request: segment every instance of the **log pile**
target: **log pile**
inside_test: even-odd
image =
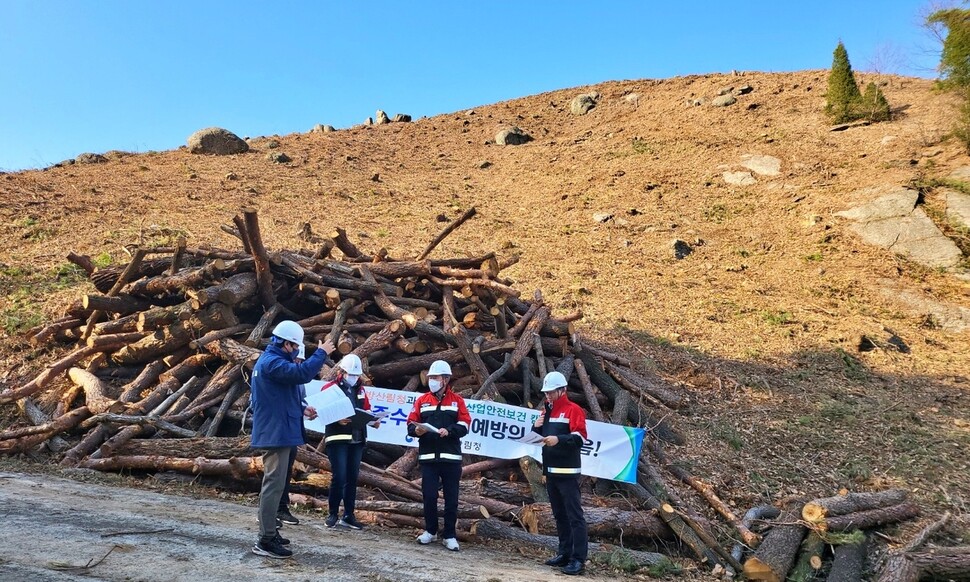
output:
[[[476,213],[472,208],[448,226],[413,259],[392,259],[384,249],[366,255],[337,227],[323,242],[316,250],[266,249],[255,210],[246,209],[222,230],[238,238],[241,250],[187,246],[182,239],[174,247],[137,249],[126,266],[95,269],[89,258],[71,253],[67,258],[85,269],[98,292],[86,294],[67,307],[63,317],[31,331],[27,339],[37,350],[63,354],[33,377],[0,393],[0,404],[17,404],[25,422],[0,430],[0,453],[39,455],[48,450],[61,465],[140,474],[188,474],[225,487],[258,492],[262,466],[247,437],[248,375],[278,320],[293,319],[305,327],[310,354],[318,340],[332,339],[340,354],[358,354],[372,385],[414,392],[426,385],[425,370],[438,358],[452,364],[454,388],[465,397],[533,407],[541,405],[541,377],[556,369],[569,379],[569,395],[592,419],[648,429],[636,484],[585,483],[584,501],[598,553],[616,551],[608,543],[620,542],[636,565],[665,565],[667,557],[641,549],[676,548],[707,567],[728,573],[740,572],[743,552],[761,542],[749,519],[739,519],[711,486],[668,459],[662,445],[685,442],[672,420],[687,401],[685,395],[656,376],[636,371],[628,358],[582,337],[573,326],[582,313],[554,314],[539,290],[525,298],[501,272],[519,260],[490,253],[468,258],[428,259],[439,242]],[[548,548],[554,528],[536,461],[467,458],[463,472],[458,538],[498,538]],[[416,449],[371,443],[359,478],[361,520],[396,527],[422,527]],[[877,504],[818,499],[817,512],[803,518],[817,531],[846,531],[913,517],[915,506],[888,494]],[[754,579],[783,580],[807,531],[805,525],[777,526],[743,568]],[[321,435],[311,433],[310,443],[298,452],[297,499],[316,508],[329,485],[329,460],[321,451]],[[744,545],[733,554],[724,549],[709,518],[699,514],[665,481],[670,478],[705,502]]]

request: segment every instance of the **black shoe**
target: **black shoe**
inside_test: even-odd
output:
[[[282,537],[278,531],[275,535],[274,540],[275,540],[279,543],[284,546],[288,546],[291,543],[289,539]]]
[[[299,520],[291,514],[287,507],[277,513],[277,521],[283,524],[295,526],[300,524]]]
[[[331,514],[326,518],[325,523],[327,527],[332,528],[336,526],[339,520],[336,514]]]
[[[584,563],[578,560],[572,559],[574,560],[569,560],[568,564],[562,568],[562,573],[569,575],[578,575],[584,571]]]
[[[561,567],[565,566],[570,562],[569,558],[561,554],[559,554],[549,559],[544,562],[545,565],[553,567]]]
[[[356,530],[361,530],[365,527],[352,516],[345,516],[337,522],[338,527],[339,526],[345,527]]]
[[[277,517],[275,521],[275,525],[277,530],[282,529],[283,525],[282,521]],[[257,523],[261,522],[260,521],[259,517],[257,515]]]
[[[252,547],[252,552],[257,555],[278,559],[284,559],[292,556],[293,552],[285,547],[274,537],[272,538],[262,538]]]

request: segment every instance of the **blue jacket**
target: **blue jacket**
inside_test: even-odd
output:
[[[300,364],[293,362],[293,356],[286,353],[277,344],[270,344],[256,362],[251,381],[251,401],[253,420],[251,448],[277,448],[298,446],[305,443],[303,436],[303,406],[300,386],[317,377],[328,355],[321,349],[316,350],[307,360]]]

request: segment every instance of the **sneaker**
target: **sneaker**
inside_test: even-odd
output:
[[[277,521],[283,524],[295,526],[300,524],[299,520],[291,514],[287,507],[277,513]]]
[[[426,531],[425,530],[422,534],[417,537],[417,541],[421,544],[426,545],[438,540],[438,536],[436,534],[432,534]]]
[[[458,542],[456,538],[445,538],[442,542],[445,548],[451,551],[459,551],[460,547]]]
[[[289,558],[293,555],[292,551],[286,548],[274,537],[273,538],[261,539],[253,546],[252,551],[254,554],[275,559],[282,559]]]
[[[326,518],[325,523],[328,528],[332,528],[336,526],[339,520],[337,515],[331,514]]]
[[[345,527],[356,530],[360,530],[364,529],[364,525],[359,522],[352,516],[346,516],[338,521],[337,525],[340,526]]]
[[[290,545],[291,541],[289,539],[282,537],[278,531],[275,535],[274,539],[279,543],[284,546],[286,546]]]

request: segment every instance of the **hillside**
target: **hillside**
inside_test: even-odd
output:
[[[250,139],[251,153],[223,157],[194,155],[185,150],[109,156],[109,161],[0,175],[0,390],[18,384],[55,356],[34,351],[17,336],[90,286],[63,259],[70,250],[124,263],[124,244],[167,244],[182,233],[194,244],[237,245],[221,228],[242,205],[259,208],[266,246],[300,248],[299,229],[306,220],[322,235],[341,225],[364,251],[386,247],[392,257],[415,256],[440,229],[439,214],[450,220],[472,205],[479,215],[447,238],[433,256],[472,255],[494,250],[523,257],[508,273],[522,290],[540,289],[556,311],[583,310],[582,333],[614,345],[688,393],[693,404],[674,420],[688,435],[688,445],[672,453],[741,509],[788,496],[815,496],[894,485],[911,488],[926,508],[965,511],[970,500],[970,378],[970,331],[950,331],[898,298],[909,295],[970,308],[970,283],[946,271],[929,269],[862,243],[834,213],[871,200],[871,187],[925,185],[923,204],[938,217],[941,193],[930,185],[970,162],[960,144],[946,138],[955,105],[926,79],[864,76],[879,83],[898,115],[895,121],[833,132],[822,115],[827,71],[712,75],[616,82],[552,92],[405,123]],[[746,186],[727,185],[721,174],[739,169],[746,153],[781,159],[781,173]],[[732,107],[690,106],[687,99],[713,98],[723,86],[752,86]],[[519,147],[494,145],[495,133],[510,124],[522,128],[536,139]],[[577,93],[600,92],[600,104],[585,116],[570,115],[569,102]],[[673,238],[689,242],[694,252],[678,261],[670,247]],[[277,165],[265,157],[271,150],[285,152],[294,161]],[[885,342],[895,334],[908,348],[900,351]],[[875,342],[876,349],[860,350],[861,335]],[[604,223],[593,219],[597,212],[614,215]]]

